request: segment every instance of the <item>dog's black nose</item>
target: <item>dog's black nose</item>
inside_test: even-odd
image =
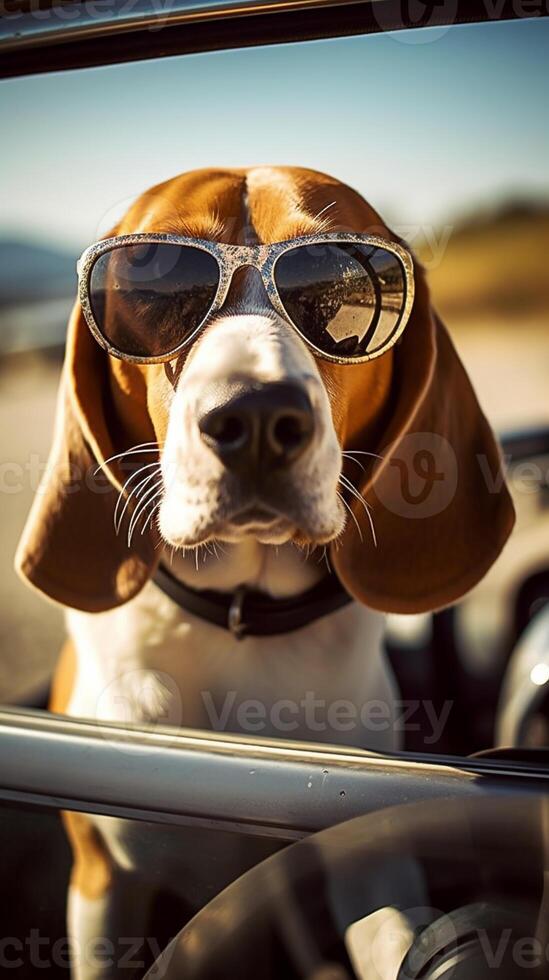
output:
[[[301,456],[312,440],[314,429],[314,416],[309,396],[302,386],[287,381],[260,385],[237,395],[202,416],[198,424],[203,439],[229,469],[265,472],[278,467],[287,467]]]

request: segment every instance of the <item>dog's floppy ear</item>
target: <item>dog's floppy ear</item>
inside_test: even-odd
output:
[[[514,525],[514,508],[505,483],[499,449],[491,429],[479,405],[470,382],[443,324],[432,310],[422,268],[416,264],[416,294],[411,318],[394,353],[392,386],[385,428],[376,446],[366,441],[365,433],[343,448],[361,452],[356,457],[366,469],[366,473],[349,467],[348,473],[369,506],[377,544],[360,500],[351,496],[348,501],[361,528],[362,541],[354,520],[347,523],[340,548],[332,547],[332,562],[343,584],[357,599],[378,610],[400,613],[415,613],[438,609],[455,601],[478,582],[498,556]],[[382,459],[364,455],[375,451]],[[355,477],[360,471],[362,484]]]
[[[66,352],[59,390],[54,440],[45,473],[34,500],[16,555],[16,569],[25,580],[52,599],[65,605],[92,612],[113,608],[133,597],[146,582],[154,567],[157,531],[133,535],[131,550],[125,534],[116,535],[114,527],[114,508],[125,477],[117,459],[106,466],[105,461],[128,446],[113,401],[108,356],[91,336],[77,302],[69,323]],[[151,422],[145,418],[142,441],[155,438]]]

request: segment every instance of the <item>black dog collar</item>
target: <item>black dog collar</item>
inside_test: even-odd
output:
[[[336,611],[351,602],[353,598],[345,591],[335,574],[329,574],[309,590],[289,598],[275,599],[265,593],[240,585],[233,594],[209,590],[196,590],[178,580],[166,567],[160,565],[154,576],[154,582],[165,594],[183,609],[204,620],[229,631],[239,639],[245,636],[271,636],[298,630],[319,619]]]

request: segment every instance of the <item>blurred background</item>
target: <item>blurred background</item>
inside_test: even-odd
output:
[[[48,451],[66,324],[76,285],[75,261],[84,247],[106,232],[135,195],[183,170],[209,165],[296,164],[326,171],[354,186],[411,245],[427,267],[436,306],[449,327],[492,424],[500,433],[549,424],[549,130],[547,126],[549,21],[536,19],[420,31],[208,54],[1,82],[0,123],[3,139],[1,166],[4,202],[0,226],[0,525],[4,546],[0,554],[0,701],[24,699],[47,679],[63,636],[62,612],[25,588],[12,572],[13,553]],[[513,539],[492,571],[459,609],[463,659],[480,677],[503,657],[505,632],[520,581],[549,565],[549,459],[539,459],[534,473],[511,473],[519,520]],[[423,625],[391,621],[395,635]]]

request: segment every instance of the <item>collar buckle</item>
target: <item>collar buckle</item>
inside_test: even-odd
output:
[[[239,640],[242,639],[246,631],[246,624],[243,620],[243,605],[247,590],[246,585],[241,585],[235,591],[230,604],[228,612],[227,621],[228,628],[235,638]]]

